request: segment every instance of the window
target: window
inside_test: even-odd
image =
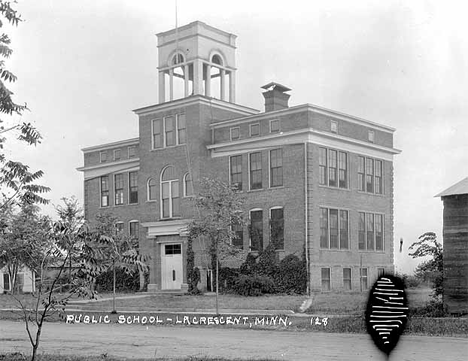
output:
[[[132,158],[135,157],[136,153],[136,149],[135,146],[129,146],[128,149],[128,158]]]
[[[122,205],[124,202],[124,187],[123,174],[117,174],[114,176],[114,180],[115,200],[115,205]]]
[[[178,139],[178,143],[176,144],[185,144],[186,142],[186,123],[185,114],[178,114],[177,117],[177,121]]]
[[[180,216],[180,208],[179,185],[179,181],[176,175],[174,166],[167,166],[163,171],[161,175],[161,196],[162,218],[170,218]]]
[[[368,192],[368,193],[383,194],[383,162],[384,161],[360,156],[358,158],[358,190]]]
[[[331,285],[330,268],[321,268],[321,277],[322,291],[330,291],[331,287]]]
[[[383,232],[383,215],[379,214],[375,214],[375,246],[376,251],[383,251],[384,247]]]
[[[270,212],[271,214],[271,224],[270,222],[271,227],[270,231],[271,233],[270,238],[274,245],[276,250],[284,250],[284,215],[283,208],[272,208]]]
[[[152,124],[153,144],[153,149],[173,146],[183,144],[185,144],[187,135],[186,132],[186,119],[185,114],[178,114],[165,117],[162,119],[157,119],[153,120]]]
[[[181,244],[167,244],[169,245],[165,245],[165,255],[170,255],[181,254]]]
[[[325,208],[320,208],[320,247],[327,249],[349,249],[349,233],[348,211],[346,210],[331,209]]]
[[[129,203],[131,204],[138,203],[138,183],[137,172],[129,172]]]
[[[272,133],[276,133],[280,131],[280,123],[279,119],[275,119],[270,121],[270,132]]]
[[[261,152],[257,152],[255,153],[251,153],[250,156],[250,188],[251,190],[260,189],[262,188],[262,156]]]
[[[250,227],[250,233],[251,251],[259,251],[263,250],[263,210],[252,210],[250,213],[251,224]]]
[[[348,291],[352,289],[351,274],[351,268],[343,268],[343,288]]]
[[[331,124],[331,132],[336,133],[337,133],[338,123],[335,121],[331,121],[330,126]]]
[[[362,250],[366,249],[366,231],[365,233],[366,228],[365,217],[365,213],[360,212],[359,214],[358,233],[358,248]]]
[[[270,151],[270,187],[275,187],[283,185],[283,170],[282,149],[275,149]]]
[[[348,211],[342,210],[340,210],[340,249],[349,249],[349,245],[348,226]]]
[[[123,232],[124,228],[124,223],[122,222],[116,222],[115,225],[116,232],[119,233]]]
[[[102,176],[100,180],[101,188],[101,207],[108,207],[109,205],[109,177],[107,176]]]
[[[375,160],[375,193],[377,194],[381,194],[383,193],[382,188],[383,190],[382,175],[382,165],[383,165],[381,160]]]
[[[347,188],[347,183],[348,185],[347,178],[347,173],[348,175],[347,166],[348,162],[347,161],[347,153],[341,152],[339,152],[339,175],[338,173],[339,181],[339,187],[342,188]]]
[[[242,155],[237,155],[239,156],[234,156],[230,157],[230,176],[231,186],[235,186],[237,190],[241,191],[242,189]]]
[[[384,251],[384,215],[378,214],[359,212],[358,237],[358,248],[361,250],[365,250],[374,251],[372,250],[380,251]]]
[[[10,275],[11,274],[5,273],[3,275],[3,287],[4,291],[9,291],[11,290]]]
[[[384,275],[385,273],[385,268],[377,268],[377,276],[380,277]]]
[[[328,209],[324,208],[320,208],[320,231],[321,229],[320,236],[320,247],[323,248],[328,248],[329,244],[329,235],[328,230],[329,232],[328,221]]]
[[[375,133],[373,130],[369,130],[368,133],[368,141],[372,143],[374,143]]]
[[[337,152],[334,150],[330,150],[328,151],[329,155],[329,183],[328,185],[332,187],[336,187],[337,185]]]
[[[160,119],[156,119],[152,121],[152,133],[153,149],[161,148],[163,147],[162,134],[162,120]]]
[[[165,146],[167,147],[172,146],[176,144],[176,129],[175,124],[176,120],[174,116],[169,116],[164,118],[165,138]]]
[[[374,171],[374,163],[373,159],[366,158],[366,191],[370,193],[373,193],[374,191],[374,179],[373,175]]]
[[[116,149],[115,151],[114,149],[114,160],[116,161],[121,159],[121,151],[120,149]]]
[[[365,191],[365,158],[361,156],[358,156],[358,190],[361,191]]]
[[[327,150],[324,148],[319,148],[319,184],[324,185],[328,185],[327,168]]]
[[[255,123],[257,124],[251,124],[250,127],[250,136],[258,136],[260,133],[260,127],[259,123]]]
[[[139,222],[137,221],[130,221],[129,224],[129,233],[130,237],[134,238],[135,239],[139,239]]]
[[[360,268],[360,277],[361,289],[363,290],[367,290],[368,286],[368,269],[366,268]]]
[[[156,182],[153,178],[149,178],[147,184],[147,200],[150,201],[155,201],[156,199]]]
[[[107,153],[106,151],[102,151],[101,153],[100,151],[100,162],[102,163],[107,161]]]
[[[230,128],[230,139],[233,140],[238,140],[240,137],[240,131],[239,127],[232,127],[234,128]]]
[[[366,228],[367,246],[367,250],[374,250],[374,215],[372,214],[366,214]]]
[[[186,173],[184,176],[184,197],[186,197],[193,196],[194,192],[193,190],[193,186],[192,179],[189,173]]]
[[[321,147],[319,150],[319,184],[333,187],[337,187],[345,189],[348,188],[348,157],[347,153]]]
[[[243,248],[243,229],[242,225],[236,224],[235,223],[232,227],[232,229],[235,234],[235,236],[232,241],[232,245],[241,248]]]

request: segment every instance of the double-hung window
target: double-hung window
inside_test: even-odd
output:
[[[114,205],[120,205],[124,204],[124,181],[123,174],[115,174],[114,177],[114,181],[115,201]]]
[[[238,224],[233,224],[232,226],[232,230],[235,234],[235,236],[232,240],[232,245],[236,247],[243,248],[243,238],[244,240],[243,233],[243,229],[242,225]]]
[[[184,176],[183,180],[184,188],[184,197],[189,197],[194,195],[193,186],[193,184],[191,176],[188,172]]]
[[[129,172],[129,203],[131,204],[138,203],[138,183],[137,172]]]
[[[153,179],[153,178],[149,178],[147,184],[147,200],[150,201],[155,201],[156,199],[156,180]]]
[[[167,116],[161,119],[154,119],[152,122],[152,148],[155,149],[166,147],[169,147],[186,143],[186,119],[185,114],[178,114]]]
[[[381,160],[363,157],[364,156],[358,156],[358,190],[363,192],[379,194],[383,194],[383,161]]]
[[[250,160],[250,188],[251,190],[260,189],[262,188],[262,156],[261,152],[257,152],[249,154]]]
[[[321,277],[322,291],[330,291],[331,287],[331,272],[330,268],[321,268]]]
[[[270,187],[275,187],[283,185],[283,162],[282,149],[275,149],[270,151]]]
[[[358,235],[358,248],[361,250],[365,250],[374,251],[372,250],[380,251],[384,251],[384,215],[376,213],[377,214],[371,213],[359,212]]]
[[[250,213],[250,222],[251,220],[250,229],[250,233],[251,251],[263,251],[263,210],[252,210]]]
[[[175,172],[175,168],[172,166],[167,166],[163,171],[161,177],[161,198],[162,218],[170,218],[180,216],[180,204],[179,185],[179,181]]]
[[[344,189],[348,188],[348,157],[347,153],[321,147],[319,149],[319,184],[331,187],[335,187]]]
[[[320,208],[320,247],[324,249],[349,249],[349,230],[348,211],[346,210],[324,208]]]
[[[352,287],[351,268],[343,268],[343,288],[348,291],[352,289]]]
[[[230,180],[231,186],[237,187],[236,188],[236,190],[242,191],[242,155],[236,155],[238,156],[234,156],[230,157]]]
[[[100,203],[101,207],[108,207],[109,205],[109,176],[101,176],[100,181],[101,201]]]
[[[240,128],[238,127],[234,127],[230,128],[230,139],[233,140],[238,140],[240,137]]]
[[[129,235],[134,239],[139,239],[139,222],[137,221],[130,221],[129,224]]]
[[[270,222],[271,227],[270,231],[271,233],[270,237],[274,245],[276,250],[284,250],[284,213],[283,208],[272,208],[270,211],[271,221]]]

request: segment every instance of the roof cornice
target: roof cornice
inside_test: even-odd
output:
[[[317,106],[308,103],[299,105],[279,110],[262,113],[218,122],[209,125],[213,128],[218,128],[227,126],[232,124],[236,124],[277,117],[282,116],[286,116],[290,114],[294,114],[299,112],[308,111],[333,117],[335,119],[339,119],[343,120],[382,131],[392,133],[397,129],[361,118]]]
[[[133,138],[125,140],[124,140],[108,143],[88,147],[80,149],[85,153],[93,152],[95,151],[106,150],[110,148],[133,145],[138,145],[139,143],[139,138]]]
[[[191,96],[171,101],[144,107],[132,110],[136,115],[144,115],[153,113],[159,111],[165,111],[169,110],[183,106],[187,106],[199,103],[210,105],[216,108],[232,110],[244,115],[245,116],[249,116],[258,112],[258,110],[244,106],[224,101],[219,100],[214,98],[210,98],[200,95],[193,95]]]

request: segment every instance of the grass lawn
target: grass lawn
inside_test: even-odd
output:
[[[131,296],[141,296],[146,294],[134,294],[117,294],[117,297],[127,297],[116,301],[116,308],[121,310],[134,311],[152,311],[178,309],[185,311],[195,311],[215,308],[215,295],[199,295],[195,296],[162,294],[156,295],[147,294],[145,297],[131,298]],[[219,296],[219,309],[272,310],[291,310],[298,313],[300,305],[308,298],[304,296],[268,295],[257,297],[246,297],[228,294]],[[359,314],[365,310],[367,299],[367,293],[340,293],[330,292],[328,293],[319,293],[312,295],[312,304],[306,313],[351,314]],[[428,301],[431,290],[427,288],[414,288],[407,290],[410,306],[412,308],[423,306]],[[82,309],[108,311],[112,310],[112,300],[98,302],[92,301],[88,303],[79,305]],[[17,302],[11,295],[0,295],[0,309],[17,308]],[[19,295],[20,299],[31,306],[34,299],[29,295]],[[112,294],[102,294],[99,298],[111,298]],[[78,305],[70,305],[69,308],[76,308]]]
[[[120,361],[125,360],[122,358],[117,358],[110,356],[105,355],[99,356],[67,356],[63,355],[43,354],[39,354],[36,359],[38,361],[98,361],[102,360],[111,361]],[[194,357],[190,356],[185,358],[152,358],[149,360],[156,361],[224,361],[235,361],[246,360],[244,359],[231,358],[229,359],[224,358],[200,357]],[[0,361],[23,361],[30,360],[30,356],[19,353],[15,353],[13,354],[0,354]],[[275,361],[272,359],[255,359],[255,361]],[[134,361],[147,361],[150,359],[131,359]]]

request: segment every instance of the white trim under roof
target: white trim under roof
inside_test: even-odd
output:
[[[308,103],[275,111],[265,112],[245,117],[232,119],[218,122],[210,124],[210,127],[215,128],[219,128],[236,124],[251,122],[264,119],[269,119],[274,117],[285,116],[290,114],[294,114],[299,112],[308,111],[333,117],[333,119],[339,119],[363,126],[369,127],[378,130],[391,133],[395,132],[396,129],[388,126],[357,117],[313,105]]]
[[[255,109],[232,103],[226,101],[222,101],[214,98],[208,98],[204,96],[200,95],[193,95],[188,97],[187,97],[163,103],[136,109],[132,110],[135,114],[140,115],[150,114],[155,112],[164,111],[180,108],[182,106],[186,106],[198,103],[202,103],[213,106],[213,107],[225,110],[227,109],[235,111],[246,116],[258,113],[259,111]]]
[[[110,143],[100,144],[101,145],[92,146],[80,149],[85,153],[87,153],[97,151],[108,150],[113,148],[126,146],[137,145],[139,144],[139,138],[130,138],[132,139],[123,140]]]
[[[148,228],[147,233],[147,238],[153,238],[159,236],[168,235],[172,235],[187,236],[187,228],[188,224],[193,220],[191,219],[178,219],[176,220],[147,222],[141,223],[140,222],[141,226]]]
[[[81,167],[77,168],[78,171],[82,171],[84,174],[84,179],[86,180],[98,177],[109,174],[115,173],[135,171],[139,171],[139,158],[131,157],[133,158],[122,160],[123,161],[101,163],[96,165],[85,167]]]
[[[239,141],[226,142],[207,146],[207,149],[211,151],[211,157],[214,158],[252,152],[267,149],[279,148],[288,145],[292,145],[310,143],[321,146],[328,147],[353,153],[383,159],[389,161],[393,161],[393,156],[402,152],[398,149],[382,146],[330,133],[308,128],[294,131],[277,133],[265,136],[238,140]]]

